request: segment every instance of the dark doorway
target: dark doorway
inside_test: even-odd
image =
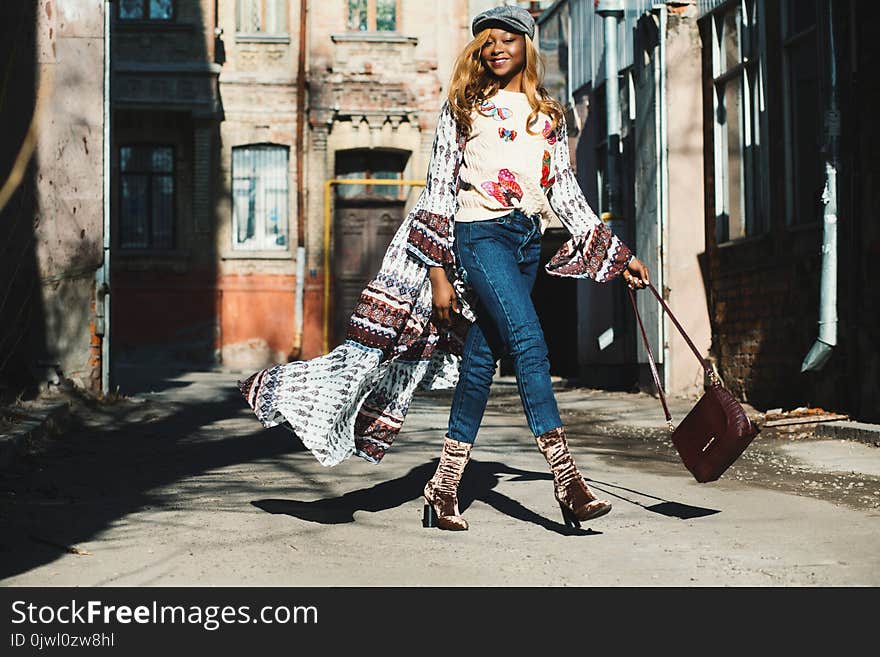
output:
[[[570,236],[564,228],[548,228],[542,237],[541,262],[532,295],[533,302],[544,332],[549,355],[551,375],[567,378],[578,378],[578,359],[577,279],[547,275],[543,267]]]

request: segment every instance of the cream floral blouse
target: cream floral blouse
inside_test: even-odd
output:
[[[541,215],[542,233],[555,217],[545,192],[554,182],[550,169],[552,151],[556,138],[549,116],[538,114],[532,125],[526,125],[532,109],[525,94],[500,90],[493,96],[483,101],[480,107],[471,113],[472,127],[463,151],[463,160],[459,175],[461,188],[458,195],[458,208],[455,218],[457,222],[479,221],[499,217],[517,209],[528,215]]]

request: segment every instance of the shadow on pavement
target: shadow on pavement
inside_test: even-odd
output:
[[[354,512],[359,511],[375,512],[395,508],[420,497],[425,484],[437,468],[437,458],[430,462],[412,469],[404,476],[366,488],[346,493],[340,496],[308,501],[277,499],[267,499],[252,501],[253,505],[269,513],[286,515],[310,522],[325,524],[337,524],[354,522]],[[563,524],[543,517],[514,500],[494,489],[505,475],[512,475],[509,481],[553,480],[551,475],[515,469],[501,463],[471,460],[460,485],[459,504],[462,513],[476,500],[486,503],[501,513],[524,522],[529,522],[563,535],[596,535],[601,533],[590,530],[572,529]],[[552,487],[548,486],[548,494],[552,495]]]
[[[103,411],[99,405],[92,413],[107,415],[101,426],[73,426],[61,436],[50,439],[39,453],[21,455],[11,467],[0,471],[0,581],[51,562],[66,552],[77,553],[75,545],[92,540],[125,516],[146,509],[172,509],[183,503],[181,494],[167,491],[183,481],[192,481],[200,476],[229,466],[285,457],[305,449],[282,428],[263,429],[255,418],[252,422],[253,430],[247,433],[209,429],[213,424],[242,416],[250,419],[250,412],[236,387],[232,385],[194,393],[186,403],[157,400],[144,403],[122,402]],[[222,497],[235,488],[219,476],[217,481],[200,487],[200,495]]]
[[[681,519],[689,519],[713,515],[720,512],[716,510],[692,506],[674,502],[664,502],[645,507],[647,510],[670,517],[675,517]]]
[[[114,381],[119,394],[130,396],[164,392],[176,388],[184,388],[190,386],[192,382],[176,380],[177,378],[187,374],[191,371],[185,368],[158,367],[152,368],[147,367],[121,364],[115,364],[114,369]]]
[[[681,519],[692,519],[717,514],[719,510],[693,506],[677,502],[669,501],[653,495],[605,482],[587,479],[593,489],[600,490],[606,494],[628,502],[649,511],[669,517],[675,517]],[[660,502],[649,506],[623,495],[612,492],[605,487],[634,493],[639,496],[660,500]]]
[[[425,483],[433,474],[437,463],[427,463],[413,469],[405,476],[377,484],[371,487],[349,492],[337,497],[325,498],[312,501],[303,501],[279,499],[267,499],[252,501],[252,505],[268,513],[292,516],[306,521],[324,524],[339,524],[354,522],[354,512],[359,511],[377,512],[397,507],[420,496]]]

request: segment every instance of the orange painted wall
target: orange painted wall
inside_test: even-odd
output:
[[[254,340],[264,341],[279,362],[289,361],[294,344],[296,276],[291,274],[232,274],[216,276],[213,272],[189,272],[184,274],[121,271],[113,275],[113,341],[128,354],[141,347],[166,345],[172,349],[175,343],[190,341],[195,331],[213,342],[210,349],[205,341],[204,354],[195,354],[201,362],[214,358],[212,351]],[[307,281],[304,302],[304,316],[305,320],[301,359],[311,358],[321,354],[323,287],[317,280],[311,287]],[[211,325],[217,328],[214,339],[210,339]]]
[[[244,274],[222,275],[218,283],[221,294],[221,328],[220,337],[222,346],[240,343],[255,338],[261,338],[266,341],[272,351],[287,354],[291,352],[295,329],[295,315],[294,311],[296,280],[295,275],[263,274]]]
[[[319,274],[311,274],[306,277],[304,288],[304,321],[301,359],[304,360],[323,355],[323,323],[324,289],[323,276]]]

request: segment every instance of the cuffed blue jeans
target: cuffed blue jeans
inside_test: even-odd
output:
[[[519,393],[530,429],[536,437],[562,425],[551,383],[547,346],[531,297],[539,263],[541,237],[540,216],[530,217],[517,210],[500,218],[455,224],[454,251],[465,279],[475,292],[477,321],[471,324],[465,340],[459,380],[454,393],[448,425],[448,436],[457,441],[474,443],[485,411],[497,362],[502,355],[509,354],[513,359]]]

